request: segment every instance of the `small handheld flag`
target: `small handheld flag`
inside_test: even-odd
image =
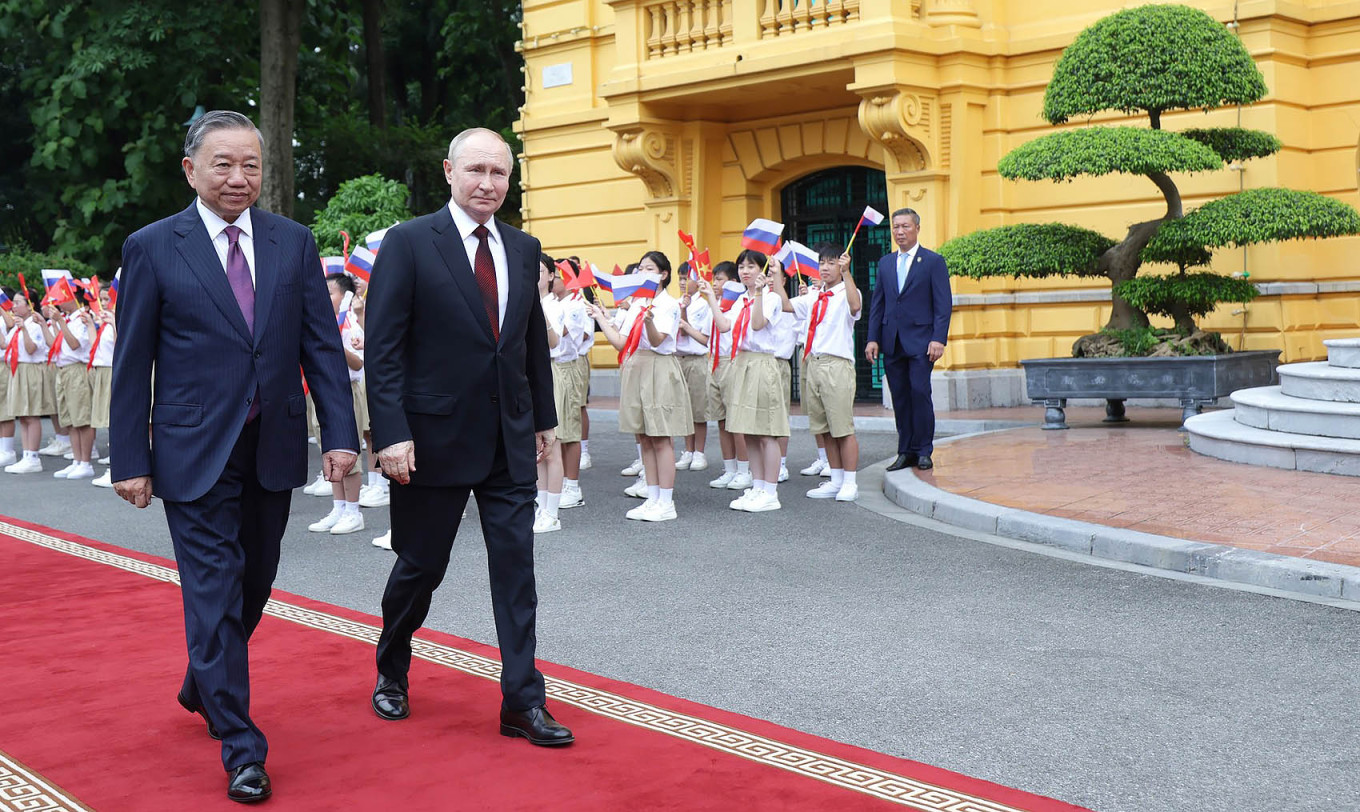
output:
[[[367,247],[359,246],[348,256],[343,269],[365,282],[369,281],[376,257]]]
[[[849,253],[860,227],[864,225],[876,226],[882,223],[884,215],[871,207],[866,205],[863,213],[854,230],[851,238],[844,252]]]
[[[721,292],[720,309],[723,313],[729,311],[735,303],[745,291],[745,286],[740,283],[731,281],[724,283]]]
[[[642,299],[654,298],[660,286],[661,274],[641,272],[639,273],[627,274],[613,278],[610,290],[616,302],[631,297]]]
[[[813,278],[820,278],[820,263],[818,255],[809,248],[798,242],[790,240],[784,246],[777,258],[785,265],[785,271],[789,276],[804,275]]]
[[[565,284],[566,290],[579,290],[594,286],[598,283],[594,272],[595,268],[591,263],[586,262],[581,265],[579,273]]]
[[[372,232],[365,237],[365,243],[367,248],[375,255],[379,253],[380,246],[383,239],[390,228],[390,227]]]
[[[342,256],[346,259],[348,259],[349,253],[349,248],[351,241],[351,237],[345,230],[341,229],[339,233],[342,237],[343,241],[342,250]]]
[[[344,273],[345,269],[345,257],[342,256],[338,257],[321,257],[321,266],[323,271],[323,275],[327,276],[338,273]]]
[[[30,306],[33,304],[31,295],[27,287],[25,279],[22,273],[18,273],[17,278],[23,295],[25,299]]]
[[[108,306],[110,311],[115,311],[121,274],[121,266],[115,274],[110,286],[109,291],[110,300]]]
[[[556,261],[555,266],[560,273],[567,290],[575,289],[574,286],[578,275],[573,269],[571,263],[566,259]],[[583,268],[582,273],[588,272]]]
[[[779,247],[784,225],[767,219],[757,218],[745,229],[741,241],[742,247],[768,255],[775,253]]]
[[[71,284],[72,276],[70,270],[46,269],[41,270],[46,290],[44,298],[45,303],[57,306],[75,300],[74,291]]]
[[[8,312],[13,310],[13,303],[9,297],[2,291],[0,291],[0,310]]]

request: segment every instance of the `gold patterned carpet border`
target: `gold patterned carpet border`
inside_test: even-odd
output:
[[[925,812],[1024,812],[1018,808],[851,761],[777,741],[725,725],[634,700],[621,695],[545,675],[547,695],[553,699],[611,719],[695,743],[722,752]],[[179,582],[176,569],[73,542],[1,521],[0,533],[46,548],[174,584]],[[308,627],[376,645],[382,629],[316,610],[270,599],[265,614]],[[413,642],[413,656],[475,676],[499,682],[500,662],[447,645],[417,638]],[[72,806],[5,806],[0,794],[0,812],[30,812],[84,807]]]
[[[54,784],[49,782],[5,752],[0,750],[0,812],[88,812],[88,808]]]

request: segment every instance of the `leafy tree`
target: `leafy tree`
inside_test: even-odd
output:
[[[41,299],[45,291],[41,271],[45,269],[63,269],[71,271],[76,278],[85,278],[96,274],[96,269],[80,261],[64,255],[36,252],[21,248],[8,253],[0,270],[0,285],[17,291],[22,290],[17,278],[22,275],[29,290],[35,299]],[[107,280],[112,278],[113,268],[99,274]]]
[[[397,181],[386,179],[378,175],[367,175],[343,182],[336,193],[319,213],[311,227],[322,256],[340,256],[343,246],[341,231],[348,233],[353,240],[360,241],[368,234],[410,218],[411,214],[406,205],[409,194],[405,186]]]
[[[1085,29],[1062,54],[1045,94],[1043,115],[1053,125],[1108,110],[1147,114],[1149,127],[1093,126],[1050,133],[1022,145],[999,160],[998,172],[1010,179],[1070,181],[1079,176],[1121,173],[1144,176],[1160,190],[1167,204],[1164,216],[1132,225],[1119,242],[1085,229],[1063,224],[1005,226],[961,236],[941,246],[953,274],[974,277],[1104,276],[1112,282],[1112,312],[1106,331],[1130,335],[1148,326],[1148,314],[1169,316],[1185,334],[1195,330],[1194,319],[1208,314],[1221,302],[1248,302],[1257,292],[1249,282],[1188,269],[1209,264],[1213,248],[1309,237],[1316,238],[1360,233],[1360,214],[1346,204],[1318,194],[1280,189],[1253,189],[1217,200],[1186,213],[1171,173],[1222,169],[1226,163],[1274,155],[1282,146],[1272,134],[1236,128],[1189,129],[1174,133],[1160,128],[1164,112],[1250,104],[1266,95],[1264,78],[1241,43],[1224,26],[1202,11],[1176,5],[1149,5],[1117,12]],[[1144,263],[1169,263],[1178,269],[1169,275],[1137,277]]]

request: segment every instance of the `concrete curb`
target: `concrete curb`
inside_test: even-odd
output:
[[[922,482],[909,469],[884,473],[883,493],[890,501],[913,513],[958,527],[1021,541],[1035,543],[1109,560],[1321,598],[1360,601],[1360,567],[1316,561],[1158,535],[1050,516],[997,505],[951,493]]]

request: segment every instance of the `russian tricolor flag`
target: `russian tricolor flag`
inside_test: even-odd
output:
[[[767,219],[757,218],[744,230],[741,242],[743,247],[768,255],[774,254],[779,247],[784,225]]]
[[[338,273],[344,273],[345,267],[345,257],[321,257],[321,266],[323,271],[323,275],[327,276]]]
[[[884,220],[884,215],[871,207],[866,206],[858,224],[860,226],[866,225],[875,226],[879,225]]]
[[[9,297],[0,289],[0,310],[7,311],[12,311],[13,307],[13,303]]]
[[[379,252],[381,242],[390,228],[388,227],[368,234],[365,238],[365,242],[367,249],[375,255]]]
[[[365,247],[359,245],[350,254],[344,265],[344,270],[365,282],[369,281],[376,257],[372,251]]]
[[[616,302],[632,296],[641,299],[648,298],[654,298],[660,286],[661,274],[643,272],[617,276],[612,279],[611,292]]]
[[[75,299],[74,291],[72,287],[73,276],[69,270],[42,269],[41,272],[46,290],[44,299],[47,304],[58,305]]]
[[[776,258],[785,265],[785,272],[791,276],[798,274],[815,278],[820,278],[820,263],[818,255],[808,247],[795,241],[791,240],[786,242]]]
[[[719,303],[721,312],[726,312],[732,308],[735,303],[746,290],[745,286],[740,283],[731,281],[724,283],[721,292],[721,298]]]
[[[109,310],[115,310],[121,274],[121,266],[116,272],[109,288]]]

